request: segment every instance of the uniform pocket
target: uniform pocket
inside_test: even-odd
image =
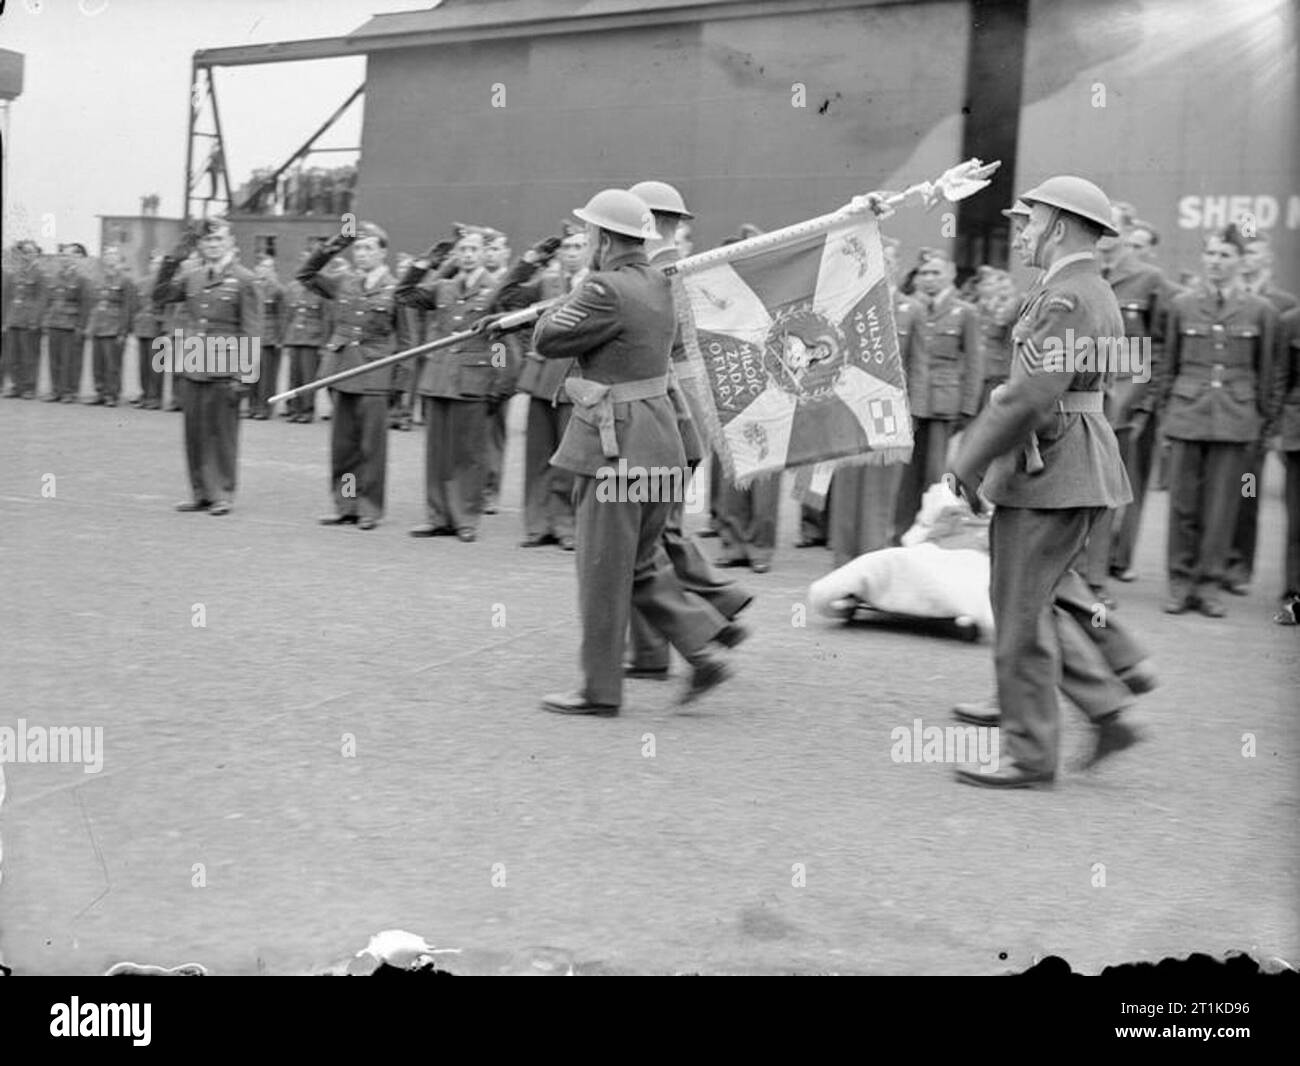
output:
[[[1175,397],[1186,400],[1196,400],[1206,388],[1205,384],[1186,380],[1180,378],[1175,381],[1172,392]]]

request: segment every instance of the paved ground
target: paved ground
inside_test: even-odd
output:
[[[0,724],[102,726],[103,769],[24,763],[5,766],[0,956],[19,972],[101,973],[111,962],[204,963],[215,972],[306,971],[352,953],[381,928],[403,928],[468,952],[450,965],[473,972],[525,967],[539,945],[586,971],[1003,972],[1056,952],[1084,971],[1122,960],[1233,948],[1300,959],[1297,907],[1297,632],[1270,625],[1283,535],[1276,475],[1265,489],[1261,580],[1225,621],[1158,613],[1164,496],[1153,497],[1138,584],[1122,588],[1121,614],[1147,638],[1166,681],[1135,713],[1149,740],[1090,775],[1066,771],[1053,792],[998,794],[955,785],[948,765],[893,763],[891,729],[945,722],[951,702],[984,693],[991,682],[988,647],[886,629],[791,623],[809,582],[830,565],[826,553],[794,550],[790,504],[774,572],[752,577],[754,638],[737,654],[743,677],[686,714],[672,707],[673,687],[638,681],[620,719],[563,719],[539,711],[536,697],[574,682],[577,640],[572,555],[519,549],[517,448],[512,455],[505,506],[477,545],[405,536],[420,516],[421,435],[391,435],[389,520],[375,532],[323,528],[327,426],[242,422],[238,509],[226,519],[171,512],[185,492],[180,415],[3,401],[0,405]],[[1079,755],[1089,738],[1068,711],[1063,759]]]

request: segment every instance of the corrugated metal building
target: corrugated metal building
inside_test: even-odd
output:
[[[1247,209],[1274,238],[1280,280],[1300,287],[1300,125],[1297,121],[1297,15],[1291,0],[922,0],[448,0],[430,10],[377,16],[346,38],[203,52],[196,59],[218,65],[364,53],[368,58],[358,213],[388,227],[398,248],[419,250],[444,234],[452,220],[483,222],[509,231],[518,247],[551,230],[597,188],[654,177],[677,183],[698,215],[697,248],[715,244],[744,221],[771,228],[835,208],[855,193],[927,178],[968,155],[1003,159],[1005,172],[995,187],[962,205],[957,219],[908,210],[888,224],[908,247],[954,245],[962,262],[1005,261],[1005,227],[999,211],[1018,190],[1053,172],[1079,172],[1101,183],[1115,199],[1131,201],[1163,234],[1161,259],[1168,267],[1195,269],[1203,229]]]

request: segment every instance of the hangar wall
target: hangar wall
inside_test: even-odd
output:
[[[358,213],[390,228],[400,249],[422,249],[444,234],[452,221],[481,222],[505,229],[519,246],[551,231],[597,188],[654,177],[678,183],[697,216],[696,247],[710,247],[745,221],[769,229],[834,209],[857,193],[932,177],[959,158],[969,16],[967,2],[883,5],[812,14],[778,14],[612,31],[380,51],[369,56]],[[888,225],[909,247],[952,244],[941,213],[906,211]],[[806,107],[792,107],[796,82],[806,86]],[[505,107],[493,107],[494,86],[504,87]]]

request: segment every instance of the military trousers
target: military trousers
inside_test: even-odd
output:
[[[950,441],[957,431],[957,421],[913,417],[914,446],[912,461],[903,469],[895,509],[894,529],[896,538],[900,538],[912,525],[920,508],[923,495],[927,488],[940,480],[947,467],[947,452]]]
[[[759,479],[742,489],[728,482],[723,488],[718,531],[722,546],[724,559],[728,561],[770,564],[775,550],[781,479],[779,473]]]
[[[72,330],[51,328],[47,332],[52,392],[57,397],[69,396],[76,398],[80,392],[83,356],[83,336]]]
[[[385,502],[387,442],[387,397],[383,394],[354,393],[331,390],[334,411],[331,427],[331,485],[337,514],[379,519],[383,514]]]
[[[310,346],[295,346],[285,346],[284,352],[289,364],[291,388],[298,388],[316,380],[319,366],[319,348]],[[314,391],[289,400],[290,415],[310,421],[315,418],[316,392]]]
[[[1225,580],[1232,583],[1248,584],[1253,576],[1258,534],[1259,497],[1263,463],[1265,452],[1262,444],[1247,447],[1247,472],[1252,475],[1253,494],[1240,497],[1232,538],[1225,562]]]
[[[1249,447],[1246,443],[1176,440],[1172,441],[1169,480],[1168,578],[1171,597],[1181,599],[1198,590],[1205,598],[1216,599],[1227,574],[1226,567],[1242,496],[1243,478],[1250,465]]]
[[[894,532],[894,510],[904,467],[898,464],[890,465],[858,465],[842,466],[836,469],[831,482],[832,492],[829,505],[829,540],[836,568],[843,566],[862,554],[888,547]]]
[[[39,368],[41,332],[35,329],[10,328],[4,333],[5,367],[12,381],[15,393],[20,396],[27,396],[35,393]]]
[[[483,498],[483,506],[485,510],[490,506],[495,506],[500,494],[502,472],[507,431],[506,419],[508,403],[508,399],[492,399],[487,403],[487,431],[485,437],[485,464]]]
[[[1068,605],[1071,601],[1092,606],[1088,588],[1070,566],[1084,545],[1100,508],[1043,510],[997,507],[990,524],[991,602],[995,626],[994,661],[1003,740],[1009,757],[1018,765],[1033,772],[1055,773],[1059,741],[1058,688],[1067,677],[1080,670],[1109,673],[1103,656],[1089,653],[1090,640],[1065,626],[1078,624]]]
[[[483,505],[483,487],[486,469],[487,403],[481,399],[449,399],[425,396],[423,406],[426,429],[425,478],[427,521],[435,527],[477,532],[481,520]]]
[[[1105,588],[1109,574],[1113,534],[1116,524],[1117,508],[1109,508],[1104,510],[1092,527],[1087,544],[1074,565],[1089,586],[1098,591]]]
[[[1300,595],[1300,449],[1283,452],[1286,469],[1285,501],[1286,507],[1286,535],[1284,562],[1285,595]]]
[[[582,633],[580,660],[584,679],[582,693],[591,702],[615,706],[622,705],[623,657],[631,610],[637,610],[652,628],[689,660],[696,658],[725,625],[723,617],[703,600],[682,590],[661,543],[671,507],[671,502],[631,502],[626,492],[616,493],[616,499],[600,499],[595,476],[576,475],[575,484],[576,561]],[[669,493],[660,493],[660,501],[668,501]]]
[[[526,536],[572,537],[574,530],[573,476],[570,472],[551,465],[549,460],[559,447],[573,410],[572,404],[562,403],[553,405],[547,400],[530,396],[528,408],[525,438],[524,524]]]
[[[113,336],[94,336],[92,340],[92,365],[95,391],[99,399],[117,401],[121,388],[121,370],[124,345],[124,339]]]
[[[155,338],[136,335],[139,374],[142,393],[141,401],[152,406],[161,406],[163,383],[163,371],[154,368],[152,345]]]
[[[1120,573],[1133,567],[1148,481],[1153,469],[1158,431],[1158,415],[1154,412],[1134,412],[1129,425],[1115,428],[1121,456],[1132,488],[1133,500],[1121,509],[1113,537],[1109,564],[1112,571]]]
[[[661,541],[671,568],[683,590],[698,596],[726,620],[731,620],[751,602],[753,596],[735,582],[724,578],[713,568],[700,548],[698,541],[684,530],[685,504],[681,501],[673,501]],[[640,611],[633,609],[630,630],[631,663],[639,668],[652,670],[665,669],[669,666],[669,642],[661,633],[657,632]]]
[[[181,390],[183,409],[184,436],[189,474],[193,498],[197,502],[232,501],[236,489],[238,454],[238,415],[239,393],[236,381],[228,379],[206,380],[189,379]]]
[[[1071,572],[1057,585],[1053,603],[1062,662],[1061,690],[1094,722],[1135,703],[1133,695],[1118,675],[1146,658],[1147,653],[1128,629],[1099,603],[1076,572]]]

